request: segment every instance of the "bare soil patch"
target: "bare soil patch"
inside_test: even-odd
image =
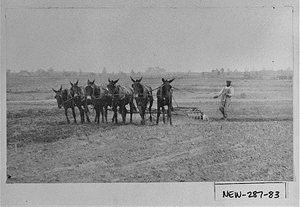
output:
[[[86,124],[66,124],[64,116],[57,108],[50,109],[29,109],[8,113],[8,146],[7,151],[8,159],[7,166],[8,172],[12,177],[7,183],[58,182],[190,182],[212,181],[293,180],[293,167],[292,157],[293,145],[292,120],[245,120],[233,118],[228,121],[213,120],[209,122],[205,122],[189,118],[179,114],[173,116],[173,126],[160,124],[156,125],[147,121],[146,126],[139,125],[139,116],[134,114],[134,124],[116,125],[111,123],[98,125],[94,123]]]

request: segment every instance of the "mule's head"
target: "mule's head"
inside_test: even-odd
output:
[[[175,78],[174,78],[170,80],[169,80],[162,78],[163,85],[162,86],[162,94],[168,96],[170,95],[172,87],[170,84]]]
[[[92,97],[94,94],[95,83],[94,85],[95,80],[91,81],[88,79],[87,84],[87,86],[85,88],[86,96],[87,100],[92,100]]]
[[[71,86],[70,92],[71,90],[71,94],[73,97],[77,97],[80,96],[81,93],[80,88],[78,85],[78,79],[77,82],[73,84],[74,83],[70,82]]]
[[[59,90],[56,90],[52,88],[52,90],[53,90],[55,94],[54,98],[57,100],[58,108],[60,109],[62,107],[63,103],[62,90],[62,85]]]
[[[139,96],[139,95],[143,94],[144,90],[143,92],[143,87],[140,82],[141,82],[142,78],[142,77],[139,79],[134,80],[132,77],[130,77],[132,81],[133,82],[132,87],[134,91],[135,96]]]
[[[117,88],[116,84],[119,80],[120,79],[114,80],[116,81],[110,80],[108,77],[108,80],[109,84],[107,86],[108,92],[110,96],[113,96],[116,92]]]
[[[87,100],[92,100],[92,97],[94,93],[94,88],[90,85],[89,85],[85,87],[86,97]]]
[[[95,80],[92,81],[88,80],[87,83],[88,86],[94,86],[94,84]]]

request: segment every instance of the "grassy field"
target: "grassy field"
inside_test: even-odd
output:
[[[220,121],[221,114],[218,110],[219,100],[211,98],[222,88],[226,78],[203,78],[199,77],[177,78],[171,84],[175,87],[174,94],[174,107],[196,107],[209,116],[210,121],[206,122],[189,118],[185,112],[174,110],[173,115],[173,126],[161,124],[155,125],[147,120],[145,127],[140,125],[140,118],[138,114],[134,115],[133,124],[117,125],[111,123],[98,125],[94,123],[76,124],[66,124],[63,109],[58,109],[54,98],[54,94],[51,88],[58,89],[62,84],[63,88],[70,88],[69,81],[74,82],[79,79],[79,85],[86,85],[87,79],[96,79],[95,83],[101,85],[107,84],[107,77],[86,77],[54,78],[20,77],[7,80],[7,171],[11,178],[6,182],[11,183],[82,182],[197,182],[220,181],[293,181],[293,85],[292,80],[252,80],[232,79],[235,90],[235,95],[232,99],[228,121]],[[142,82],[156,89],[161,83],[161,78],[144,78]],[[128,77],[120,79],[119,84],[127,86],[131,85],[131,81]],[[91,118],[95,114],[91,109]],[[109,112],[109,120],[113,114]]]

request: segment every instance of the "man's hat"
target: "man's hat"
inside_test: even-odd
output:
[[[230,80],[226,80],[226,83],[231,83],[231,81]]]

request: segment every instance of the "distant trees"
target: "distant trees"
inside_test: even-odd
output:
[[[38,71],[32,72],[31,71],[31,75],[34,76],[44,77],[49,76],[54,76],[58,73],[51,67],[46,70],[40,69],[36,70]]]
[[[276,80],[277,79],[282,80],[292,80],[293,79],[293,75],[291,74],[289,75],[281,75],[277,76]]]
[[[142,73],[140,71],[136,73],[137,78],[138,77],[141,77],[142,75]]]
[[[131,69],[130,75],[131,77],[135,77],[136,75],[136,73],[132,70]]]
[[[95,77],[96,75],[96,73],[92,72],[88,74],[90,74],[90,76]]]
[[[73,72],[67,71],[63,71],[62,75],[68,77],[73,76],[71,75],[75,73]]]
[[[126,77],[127,76],[126,73],[122,72],[124,71],[119,71],[118,75],[122,77]]]
[[[251,75],[250,72],[246,71],[245,71],[243,75],[243,78],[246,79],[251,79]]]
[[[129,75],[134,78],[135,77],[141,77],[142,75],[142,73],[140,72],[136,72],[133,70],[132,69]]]
[[[26,70],[19,70],[21,71],[17,74],[20,76],[22,76],[27,77],[31,75],[30,72],[29,72]]]
[[[225,70],[226,69],[222,68],[219,70],[217,67],[216,69],[213,69],[212,72],[213,73],[217,74],[219,77],[222,73],[223,75]]]
[[[47,71],[48,75],[52,76],[55,75],[55,72],[53,68],[51,66]]]
[[[142,76],[151,76],[162,77],[166,75],[176,75],[176,72],[167,72],[167,70],[158,66],[154,67],[148,67],[143,74],[143,72],[137,72],[132,69],[130,72],[124,72],[121,70],[118,72],[108,72],[106,67],[100,68],[98,72],[82,72],[80,68],[76,71],[57,71],[50,67],[46,69],[40,69],[28,71],[23,69],[19,71],[8,69],[6,71],[6,77],[21,76],[26,77],[30,76],[47,77],[53,77],[64,76],[68,77],[77,76],[95,76],[102,75],[117,77],[129,77],[138,78]],[[290,67],[284,67],[280,70],[271,70],[265,67],[261,67],[258,71],[258,67],[249,69],[245,67],[239,70],[236,68],[217,68],[213,69],[209,72],[203,72],[201,71],[197,72],[193,72],[189,70],[185,72],[179,72],[179,75],[187,77],[200,75],[203,77],[214,78],[230,78],[253,79],[274,79],[289,80],[293,79],[293,69]]]
[[[167,73],[167,71],[163,68],[161,68],[157,66],[158,67],[150,67],[146,69],[145,73],[149,75],[163,75]]]

